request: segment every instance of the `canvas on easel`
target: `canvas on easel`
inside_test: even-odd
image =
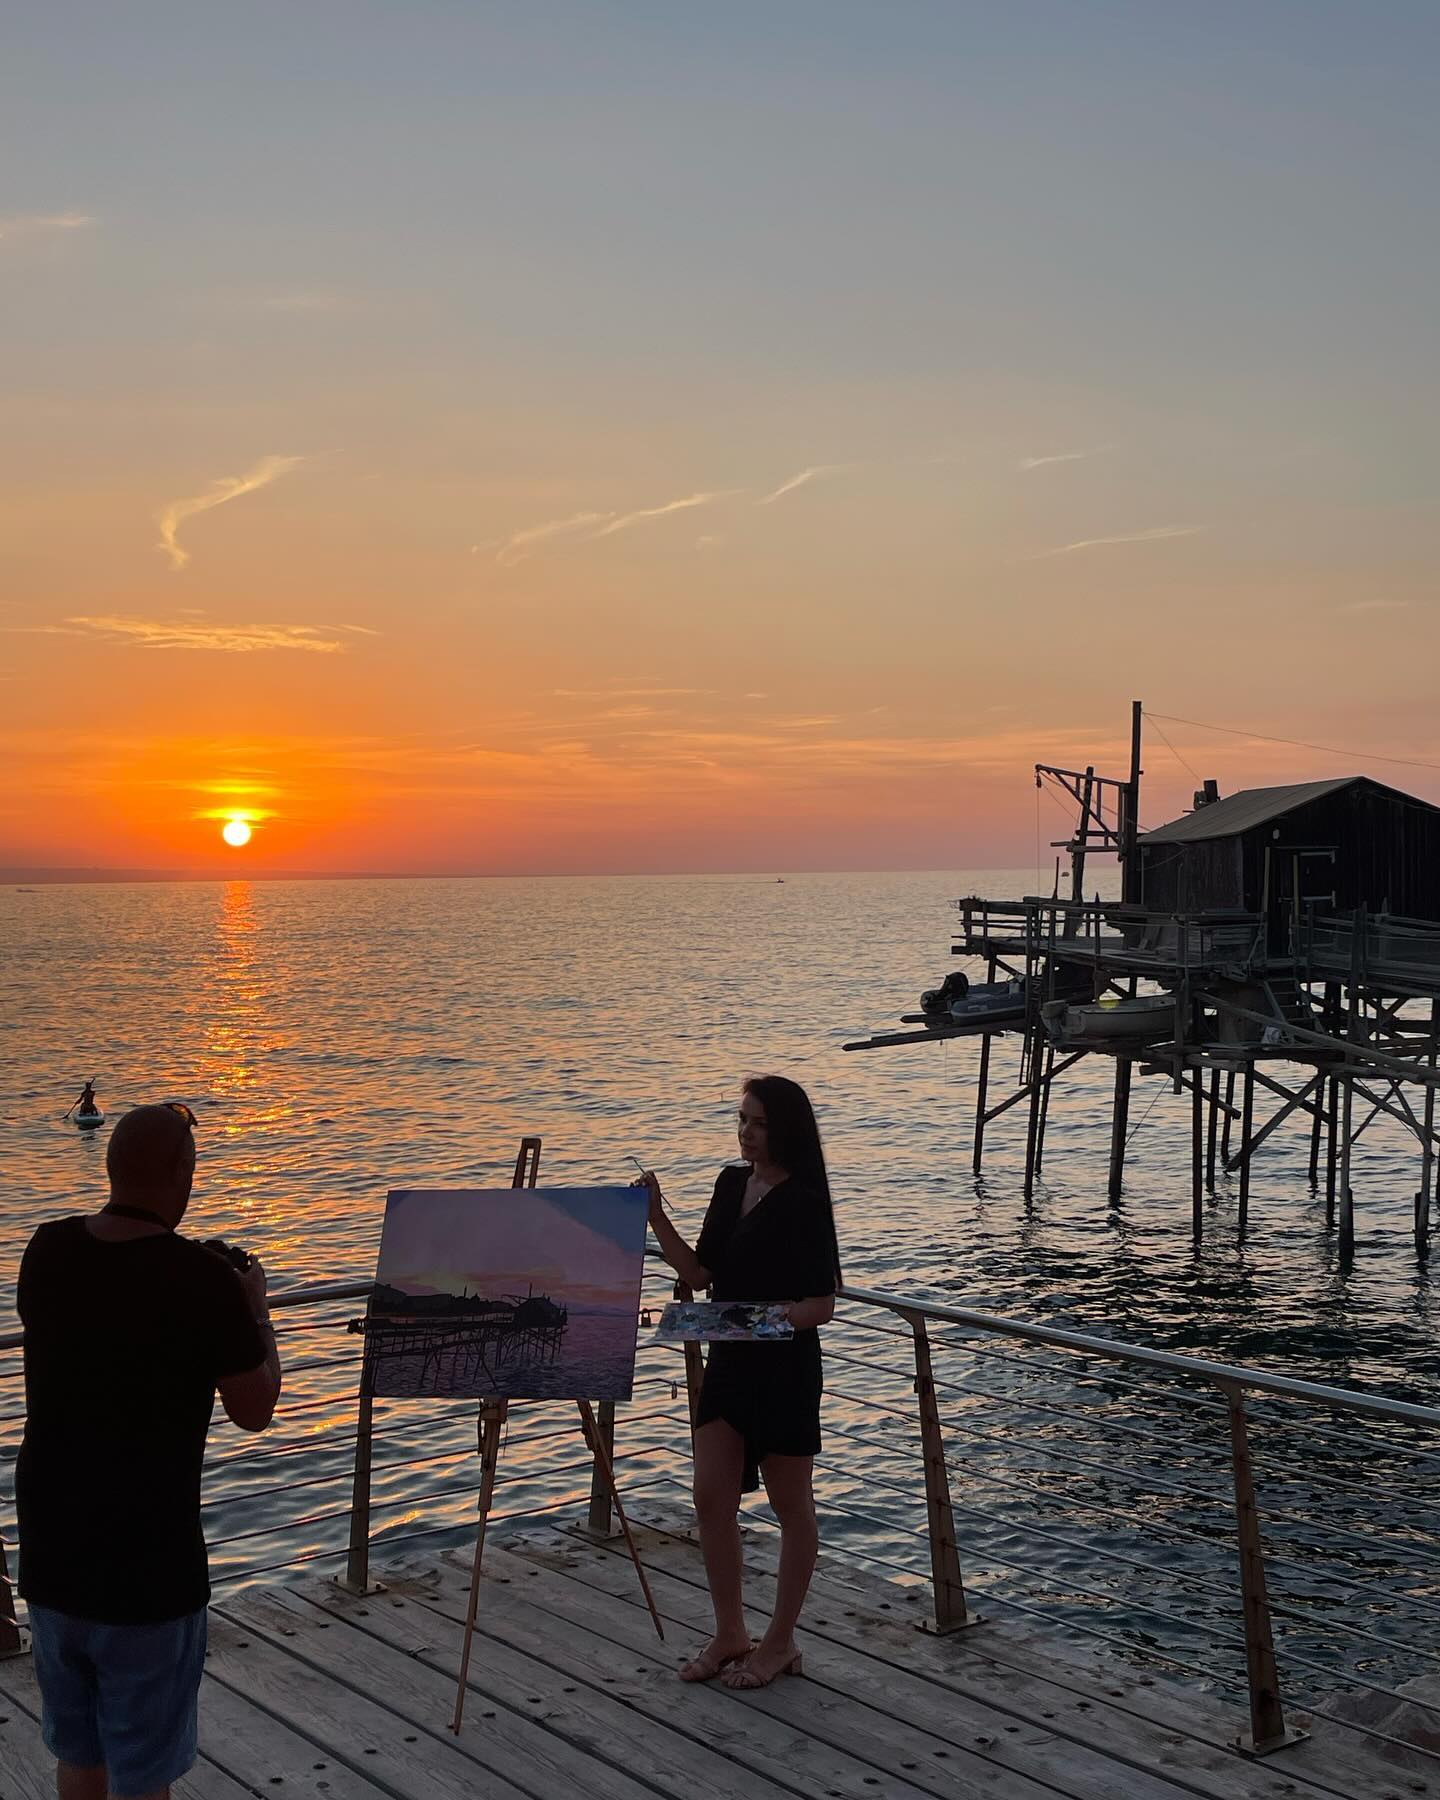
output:
[[[402,1189],[388,1195],[375,1285],[364,1329],[370,1391],[379,1398],[577,1399],[627,1401],[631,1397],[646,1228],[647,1194],[631,1185],[581,1188]]]
[[[477,1531],[452,1731],[461,1729],[485,1538],[509,1404],[512,1398],[569,1399],[577,1405],[582,1436],[611,1497],[658,1637],[665,1635],[617,1488],[592,1401],[627,1401],[631,1398],[648,1203],[643,1186],[537,1189],[540,1139],[524,1138],[511,1187],[504,1189],[402,1189],[388,1195],[376,1280],[366,1318],[362,1391],[372,1397],[475,1397],[482,1400],[477,1428],[481,1470]]]

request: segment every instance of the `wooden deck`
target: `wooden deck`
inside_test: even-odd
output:
[[[468,1554],[410,1562],[382,1571],[386,1592],[358,1600],[319,1575],[220,1599],[213,1608],[207,1674],[201,1698],[201,1763],[175,1791],[186,1800],[305,1795],[324,1800],[760,1800],[970,1800],[1337,1800],[1404,1800],[1440,1790],[1425,1764],[1408,1765],[1320,1721],[1310,1742],[1258,1764],[1229,1749],[1239,1720],[1208,1697],[1073,1659],[1002,1618],[944,1640],[917,1629],[928,1595],[822,1560],[803,1632],[807,1675],[752,1694],[678,1683],[674,1666],[702,1638],[709,1615],[702,1565],[682,1516],[648,1507],[639,1540],[667,1635],[658,1642],[621,1542],[594,1540],[568,1519],[491,1529],[462,1735],[449,1733],[468,1582]],[[0,1666],[0,1794],[7,1800],[51,1800],[54,1770],[40,1743],[33,1672],[24,1658]],[[759,1623],[775,1570],[773,1533],[747,1530],[747,1558]]]

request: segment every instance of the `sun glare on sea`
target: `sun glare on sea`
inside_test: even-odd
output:
[[[252,834],[250,825],[243,818],[230,818],[223,827],[221,835],[226,843],[233,847],[242,847],[250,841]]]

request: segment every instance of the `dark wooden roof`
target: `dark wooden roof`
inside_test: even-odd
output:
[[[1310,802],[1351,786],[1365,785],[1428,809],[1429,803],[1372,781],[1369,777],[1354,775],[1326,780],[1245,790],[1200,808],[1141,836],[1140,846],[1203,841],[1239,835]]]

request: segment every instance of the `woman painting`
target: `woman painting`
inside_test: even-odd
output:
[[[715,1618],[715,1636],[680,1672],[685,1681],[704,1681],[720,1676],[734,1688],[763,1688],[781,1674],[802,1672],[794,1633],[815,1564],[818,1536],[812,1489],[812,1460],[820,1447],[821,1355],[817,1328],[831,1320],[840,1271],[828,1180],[815,1115],[802,1087],[773,1074],[746,1081],[738,1110],[739,1149],[746,1165],[721,1170],[696,1248],[692,1250],[666,1215],[658,1182],[651,1173],[649,1219],[666,1259],[693,1290],[711,1289],[714,1299],[784,1303],[795,1335],[779,1342],[719,1342],[710,1349],[694,1430],[694,1499]],[[782,1535],[774,1614],[761,1641],[752,1645],[743,1619],[740,1494],[757,1488],[761,1474]]]

